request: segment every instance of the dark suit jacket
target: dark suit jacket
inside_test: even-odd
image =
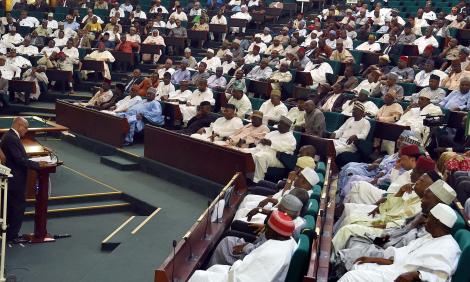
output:
[[[27,168],[39,169],[39,164],[30,160],[26,153],[25,149],[20,140],[20,139],[11,128],[8,132],[4,133],[2,137],[0,142],[0,146],[6,157],[6,166],[10,168],[12,172],[13,178],[9,178],[9,190],[24,193],[26,187],[27,173]]]
[[[144,77],[140,76],[142,77],[139,77],[135,80],[133,82],[133,77],[130,77],[129,81],[126,84],[124,90],[125,88],[125,93],[126,95],[129,94],[132,88],[132,86],[137,85],[139,85],[144,79]]]

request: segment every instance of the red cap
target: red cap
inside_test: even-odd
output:
[[[427,173],[428,172],[435,171],[436,164],[435,163],[431,158],[420,156],[416,164],[416,169],[418,169]]]
[[[400,56],[399,60],[400,58],[400,61],[404,61],[404,62],[408,63],[409,59],[407,56]]]
[[[272,230],[281,235],[284,236],[288,237],[292,235],[294,231],[295,227],[295,225],[291,217],[285,213],[276,210],[271,213],[271,214],[268,221],[268,225]]]
[[[420,150],[418,146],[414,144],[410,144],[412,145],[407,145],[402,147],[400,151],[401,155],[413,156],[417,156],[420,155]]]
[[[424,50],[425,51],[431,51],[432,52],[434,48],[433,47],[432,45],[427,45]]]

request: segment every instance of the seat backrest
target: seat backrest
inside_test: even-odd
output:
[[[322,189],[320,185],[314,185],[312,188],[312,194],[310,195],[310,199],[314,199],[318,201],[320,200]]]
[[[338,129],[343,124],[345,120],[345,116],[340,113],[332,112],[326,112],[324,113],[326,126],[326,131],[331,133],[332,132]]]
[[[291,259],[288,272],[286,278],[285,282],[297,281],[301,281],[303,276],[306,272],[308,268],[308,263],[310,255],[310,239],[306,234],[301,234],[299,238],[298,245]]]
[[[465,229],[466,225],[465,219],[462,216],[459,211],[455,211],[457,216],[457,220],[454,225],[451,231],[451,234],[454,235],[461,229]]]
[[[470,281],[470,271],[467,270],[470,265],[470,231],[465,229],[461,229],[453,236],[459,245],[462,252],[458,263],[457,268],[452,278],[451,282],[466,282]]]
[[[319,207],[318,201],[313,199],[310,199],[308,203],[308,208],[306,214],[306,215],[310,215],[314,217],[316,217],[318,213]]]

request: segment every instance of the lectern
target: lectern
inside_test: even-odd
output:
[[[37,171],[37,184],[35,198],[36,198],[35,207],[35,220],[34,233],[28,234],[23,235],[23,237],[29,240],[29,243],[40,243],[51,242],[55,241],[54,237],[47,232],[47,214],[49,191],[49,173],[55,173],[57,166],[62,163],[57,163],[42,167]]]

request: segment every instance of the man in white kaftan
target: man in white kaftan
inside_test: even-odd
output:
[[[197,111],[197,107],[201,102],[206,101],[210,102],[211,106],[215,104],[215,100],[214,100],[212,91],[207,87],[207,79],[198,79],[198,89],[195,90],[187,100],[187,104],[180,104],[179,107],[181,112],[183,116],[183,120],[185,123],[195,116]]]
[[[350,272],[346,273],[338,282],[382,282],[396,281],[396,279],[408,279],[405,281],[432,281],[441,282],[448,281],[455,271],[461,252],[460,247],[450,233],[450,230],[458,219],[455,213],[449,206],[439,203],[431,211],[425,227],[430,234],[413,241],[408,245],[400,248],[390,247],[385,250],[383,259],[376,258],[364,257],[359,258],[357,263]]]
[[[211,123],[210,127],[202,128],[196,133],[191,135],[191,137],[202,140],[211,142],[218,141],[223,141],[230,136],[243,127],[243,121],[235,115],[235,106],[231,104],[227,104],[223,111],[223,117],[218,118],[215,122]],[[225,142],[222,143],[225,144]]]
[[[359,102],[356,102],[352,113],[353,117],[347,119],[345,123],[337,130],[333,134],[333,140],[336,152],[336,156],[342,153],[347,152],[356,152],[357,148],[354,143],[360,140],[365,140],[369,134],[370,128],[370,122],[364,118],[365,114],[365,108],[363,104]]]

